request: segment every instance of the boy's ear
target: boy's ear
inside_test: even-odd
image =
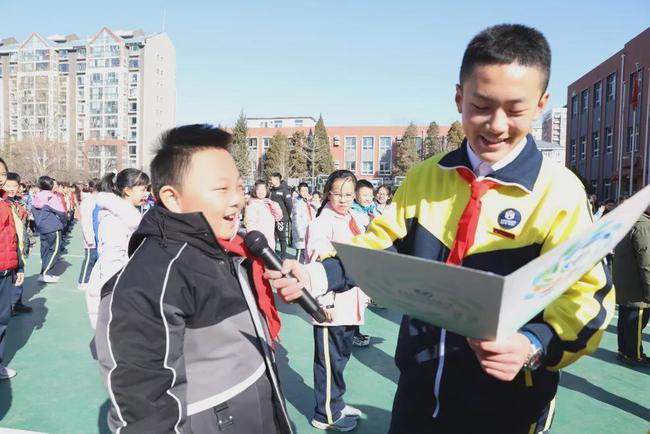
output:
[[[462,113],[462,88],[460,84],[457,84],[456,87],[455,101],[457,106],[458,113]]]
[[[533,118],[534,121],[537,120],[544,111],[550,97],[549,91],[545,91],[538,102],[536,109],[535,115]]]
[[[180,196],[177,190],[173,187],[169,185],[164,185],[160,190],[158,195],[161,202],[167,209],[173,212],[178,213],[182,213],[182,206]]]

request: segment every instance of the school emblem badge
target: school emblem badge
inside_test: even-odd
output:
[[[521,213],[515,209],[511,208],[503,210],[499,215],[498,218],[498,224],[503,228],[509,230],[515,228],[521,221]]]

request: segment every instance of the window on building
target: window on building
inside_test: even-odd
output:
[[[571,101],[571,109],[572,117],[576,117],[578,113],[578,100],[577,95],[573,95]]]
[[[104,109],[105,107],[105,113],[110,114],[116,114],[118,111],[118,105],[117,101],[107,101],[105,104]]]
[[[60,63],[58,68],[60,73],[68,73],[69,71],[69,64],[67,63]]]
[[[129,59],[129,68],[131,69],[135,69],[139,68],[139,59]]]
[[[379,142],[379,175],[390,175],[391,171],[392,155],[392,137],[380,137]]]
[[[134,126],[137,125],[137,116],[129,116],[129,124],[130,126]]]
[[[137,112],[137,106],[138,106],[137,102],[129,102],[129,112]]]
[[[604,200],[611,199],[611,195],[610,197],[611,191],[611,180],[604,180],[603,183],[603,198]]]
[[[583,160],[585,159],[586,155],[586,138],[585,136],[581,136],[580,139],[580,159]]]
[[[581,91],[581,106],[582,112],[588,112],[589,95],[589,91],[588,89]]]
[[[345,169],[355,172],[356,170],[357,147],[356,141],[356,137],[345,137]]]
[[[85,72],[86,68],[86,63],[84,62],[77,62],[76,67],[76,71],[80,73],[83,72]]]
[[[303,122],[305,122],[301,119],[296,119],[294,122],[295,127],[303,127]]]
[[[132,129],[130,130],[129,131],[129,141],[135,141],[137,138],[137,131],[136,129]]]
[[[601,105],[601,94],[602,82],[600,81],[594,85],[594,90],[593,103],[594,107],[597,107]]]
[[[600,141],[599,132],[595,132],[593,133],[592,134],[592,155],[595,159],[599,157],[600,149]]]
[[[258,143],[258,139],[256,138],[249,138],[248,141],[249,152],[251,152],[255,153],[255,156],[257,153]]]
[[[613,132],[611,127],[606,127],[605,130],[605,136],[606,140],[605,145],[605,152],[610,155],[613,151]]]
[[[639,150],[639,128],[633,128],[631,125],[629,128],[628,126],[627,143],[627,153],[631,152],[632,146],[633,142],[634,144],[634,152],[638,152]]]
[[[576,162],[576,143],[575,139],[571,139],[571,145],[570,149],[571,155],[571,162],[574,163]]]
[[[610,101],[614,100],[616,93],[616,73],[614,72],[607,77],[606,82],[606,101]]]
[[[372,175],[374,172],[374,137],[363,137],[362,142],[362,160],[361,175]]]
[[[590,193],[593,194],[597,194],[598,184],[598,180],[592,180],[590,184],[591,189]]]
[[[283,121],[281,120],[276,120],[272,121],[274,122],[274,127],[277,128],[282,128],[283,124]]]

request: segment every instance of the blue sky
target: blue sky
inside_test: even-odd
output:
[[[514,22],[535,26],[546,34],[553,51],[550,106],[566,105],[566,87],[587,71],[620,49],[625,43],[650,25],[650,0],[506,1],[456,1],[308,0],[299,1],[115,0],[106,2],[33,0],[28,1],[0,0],[0,37],[13,36],[22,41],[34,30],[44,35],[76,33],[81,37],[91,36],[105,25],[113,30],[141,28],[147,33],[160,32],[166,9],[166,28],[177,50],[177,123],[211,122],[231,126],[242,108],[248,116],[323,115],[327,125],[370,125],[438,122],[448,124],[459,118],[453,102],[454,88],[463,51],[472,36],[487,26],[504,22]]]

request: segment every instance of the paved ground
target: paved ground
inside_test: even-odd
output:
[[[18,376],[10,381],[0,382],[0,432],[11,432],[5,428],[64,434],[89,433],[108,433],[105,421],[108,405],[107,397],[95,363],[90,356],[89,345],[92,335],[87,317],[83,292],[76,289],[76,281],[82,260],[79,233],[75,232],[60,268],[63,273],[60,283],[44,286],[35,280],[40,261],[37,255],[28,259],[25,295],[35,312],[13,318],[9,328],[6,356],[10,366],[18,371]],[[621,367],[615,362],[616,343],[615,326],[610,325],[600,348],[593,356],[584,358],[563,373],[553,434],[599,433],[644,434],[650,427],[650,372]],[[372,346],[355,350],[346,371],[346,380],[348,384],[347,401],[363,410],[367,415],[355,432],[362,434],[378,434],[386,432],[397,376],[392,357],[394,351],[400,314],[385,310],[370,310],[363,331],[373,336]],[[294,306],[282,305],[282,341],[277,354],[291,417],[298,434],[322,432],[310,427],[309,422],[313,409],[312,376],[311,368],[313,347],[311,327],[305,323],[303,314]],[[650,335],[645,333],[644,340],[650,343]]]

